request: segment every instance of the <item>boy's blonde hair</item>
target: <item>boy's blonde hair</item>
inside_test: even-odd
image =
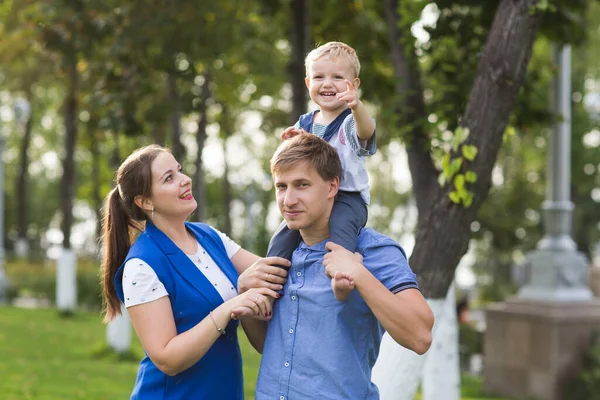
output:
[[[311,63],[323,57],[328,56],[333,59],[344,59],[348,61],[354,73],[355,78],[359,77],[360,69],[360,64],[357,53],[353,48],[342,42],[329,42],[320,46],[313,50],[306,56],[305,61],[306,74],[309,75],[309,70]]]

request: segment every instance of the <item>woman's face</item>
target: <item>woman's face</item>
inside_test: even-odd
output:
[[[166,152],[161,152],[154,160],[151,166],[152,176],[152,180],[151,201],[154,208],[154,219],[161,218],[182,217],[186,218],[197,208],[197,203],[192,194],[192,188],[191,179],[183,173],[180,165],[170,153]]]

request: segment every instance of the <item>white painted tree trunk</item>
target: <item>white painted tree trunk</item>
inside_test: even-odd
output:
[[[107,325],[107,330],[106,335],[108,346],[117,353],[123,353],[130,350],[131,344],[131,325],[127,310],[122,304],[121,311],[122,315],[118,316]]]
[[[436,323],[435,331],[431,348],[427,355],[423,373],[422,392],[424,400],[460,400],[460,364],[458,350],[458,326],[455,303],[454,284],[452,284],[444,302],[441,315],[435,317],[440,318]]]
[[[63,247],[61,255],[57,261],[56,302],[58,310],[62,312],[68,312],[72,311],[76,308],[77,302],[76,264],[76,257],[75,252],[71,249],[64,249]]]
[[[15,255],[19,258],[25,258],[28,256],[29,250],[29,242],[27,239],[23,238],[18,238],[15,242]]]
[[[378,386],[381,400],[414,400],[421,378],[423,366],[425,361],[425,356],[420,356],[396,343],[386,332],[382,340],[378,358],[372,372],[372,381]]]
[[[423,400],[458,400],[460,396],[460,378],[458,354],[458,333],[454,297],[454,285],[450,286],[449,293],[445,299],[427,299],[435,317],[435,322],[433,330],[433,340],[431,348],[424,356],[420,356],[413,352],[399,345],[386,333],[383,338],[378,358],[373,370],[372,380],[379,388],[381,400],[414,400],[419,384],[424,373],[428,374],[423,380]]]

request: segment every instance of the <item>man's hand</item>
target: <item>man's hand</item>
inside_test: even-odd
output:
[[[362,263],[363,259],[362,255],[358,253],[353,253],[341,246],[333,242],[330,241],[326,243],[326,248],[329,252],[324,257],[323,265],[325,269],[326,274],[329,278],[333,278],[337,272],[341,272],[346,276],[353,281],[356,279],[358,274],[364,267]]]
[[[357,90],[352,82],[348,80],[344,80],[348,89],[344,92],[338,93],[336,96],[337,99],[341,101],[345,101],[350,109],[354,110],[360,103]]]
[[[252,288],[258,288],[265,287],[275,291],[282,290],[283,286],[287,280],[288,270],[291,264],[289,260],[279,257],[266,257],[258,260],[244,271],[238,278],[238,290],[240,294]]]
[[[300,134],[306,133],[303,129],[297,128],[293,127],[295,126],[291,126],[287,128],[281,133],[281,139],[285,141],[285,140],[290,139]]]

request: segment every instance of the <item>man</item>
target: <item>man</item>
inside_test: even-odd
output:
[[[278,206],[289,228],[300,231],[302,242],[294,252],[282,298],[275,302],[273,316],[268,326],[256,391],[256,400],[357,399],[379,399],[377,387],[371,382],[371,371],[377,357],[382,334],[386,331],[400,344],[420,354],[425,353],[430,346],[433,315],[428,305],[418,289],[416,278],[408,266],[403,249],[394,241],[371,229],[362,229],[358,237],[358,252],[354,254],[329,241],[329,217],[338,190],[341,173],[341,164],[336,152],[329,144],[316,136],[303,134],[285,141],[271,159],[271,169],[275,185]],[[354,289],[346,301],[338,301],[333,292],[330,279],[337,276],[348,280]]]

